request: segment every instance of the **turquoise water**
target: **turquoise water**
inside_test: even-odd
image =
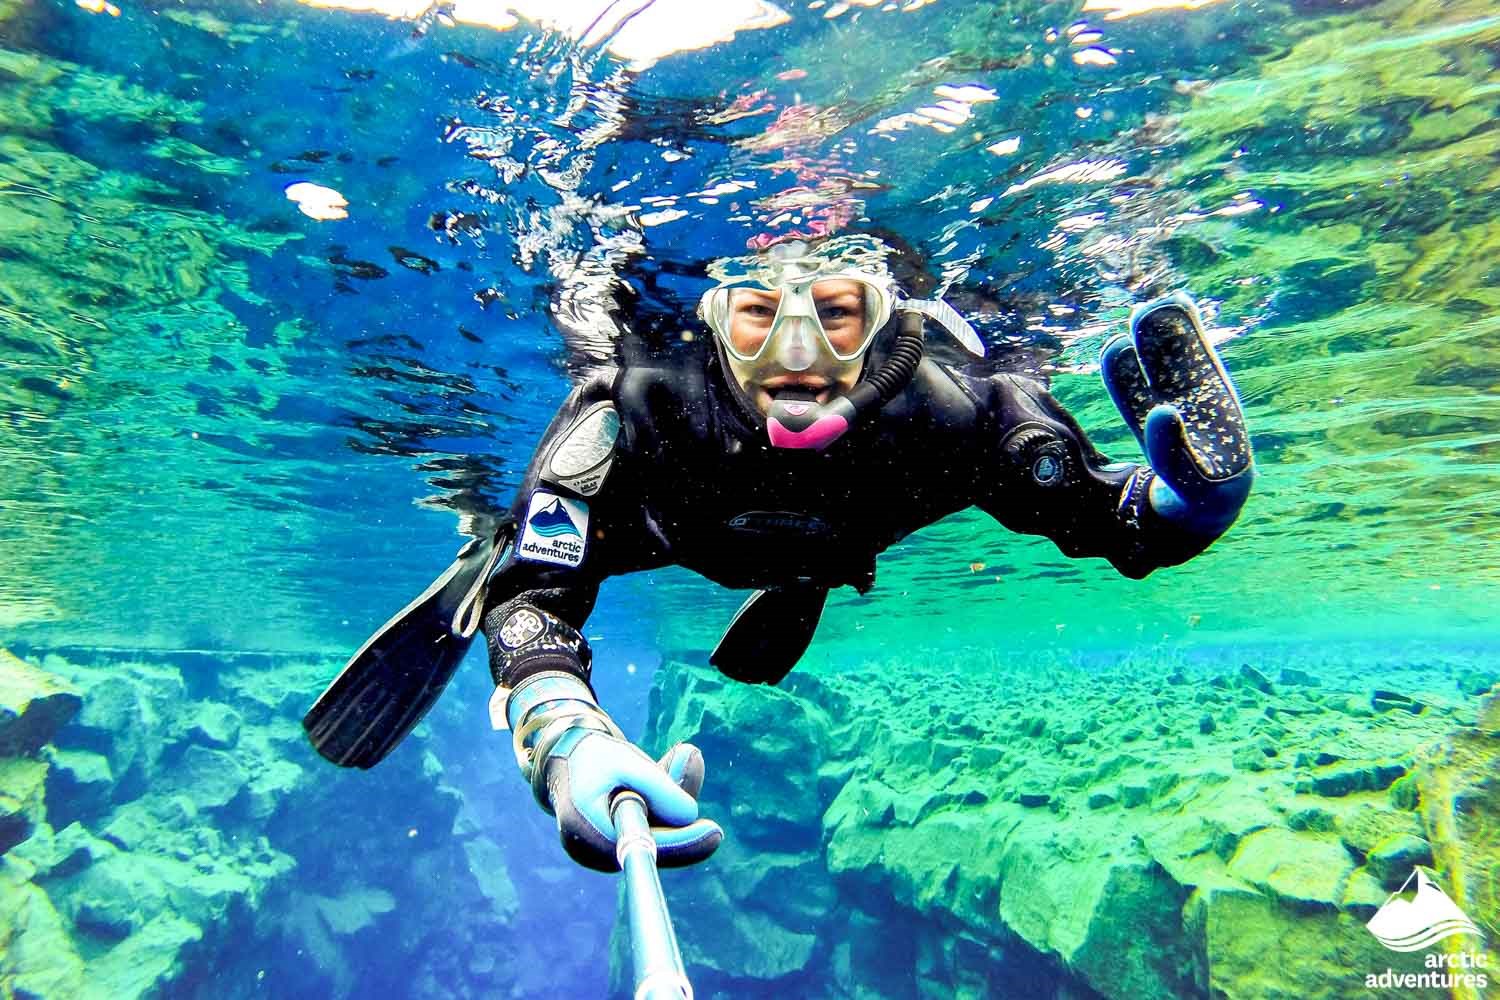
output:
[[[225,704],[273,734],[250,756],[256,776],[300,768],[238,819],[302,865],[291,875],[225,861],[214,871],[267,888],[205,909],[162,904],[201,933],[143,992],[248,995],[277,981],[277,995],[379,988],[410,995],[537,995],[552,977],[584,995],[604,991],[612,887],[571,870],[483,717],[487,686],[477,655],[403,761],[368,775],[334,775],[285,728],[364,637],[448,564],[462,515],[507,506],[543,427],[575,377],[610,360],[697,356],[705,333],[693,318],[705,263],[767,235],[874,228],[920,252],[944,293],[980,330],[996,366],[1043,375],[1112,459],[1140,458],[1099,383],[1093,360],[1136,302],[1181,287],[1199,297],[1247,408],[1260,475],[1240,523],[1200,559],[1136,582],[965,512],[916,534],[883,555],[874,591],[836,591],[802,672],[828,682],[917,663],[979,680],[1134,663],[1143,671],[1298,666],[1421,695],[1461,723],[1474,705],[1453,676],[1492,668],[1500,622],[1500,346],[1495,273],[1500,21],[1490,3],[1149,2],[440,5],[392,12],[276,0],[147,6],[0,1],[0,533],[0,644],[81,686],[87,707],[106,663],[133,677],[177,672],[140,710],[74,722],[56,745],[109,758],[115,793],[49,785],[47,810],[98,833],[168,765],[121,757],[120,726],[170,749],[192,723],[169,706]],[[673,569],[610,582],[589,627],[605,701],[631,734],[675,732],[670,699],[648,695],[660,660],[700,662],[743,597]],[[363,881],[334,864],[338,842],[309,835],[332,800],[360,828],[431,829],[461,800],[464,861],[431,847],[457,880],[396,889],[399,854]],[[523,975],[492,956],[412,969],[420,934],[380,943],[416,907],[428,922],[446,908],[472,912],[465,946],[487,953],[517,931],[547,942]],[[62,907],[91,983],[151,923],[101,917],[106,933]],[[346,204],[331,213],[287,196],[294,182],[326,189]],[[505,869],[519,898],[473,889],[473,870]],[[627,302],[627,331],[599,322],[608,295]],[[733,779],[727,747],[709,777]],[[728,971],[728,996],[754,991]]]

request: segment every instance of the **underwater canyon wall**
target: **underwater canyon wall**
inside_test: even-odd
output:
[[[1387,951],[1363,925],[1418,864],[1434,869],[1453,900],[1494,936],[1500,914],[1500,692],[1493,666],[1461,660],[1408,666],[1400,690],[1377,688],[1356,664],[1253,665],[1164,667],[1128,661],[1104,672],[1057,665],[1031,672],[1002,667],[968,675],[905,663],[841,674],[794,673],[780,688],[738,685],[704,668],[671,662],[658,673],[646,746],[658,750],[681,738],[697,743],[709,764],[702,811],[726,826],[726,843],[704,868],[663,878],[698,997],[799,996],[811,997],[1230,998],[1448,997],[1444,990],[1366,988],[1366,975],[1421,970],[1423,955]],[[625,967],[617,931],[615,981],[622,990]]]
[[[38,667],[0,649],[0,998],[266,997],[378,995],[443,998],[516,977],[493,958],[517,908],[516,895],[498,847],[480,836],[420,732],[377,775],[344,772],[316,757],[302,734],[299,716],[332,674],[332,664],[259,655],[173,653],[167,656],[77,650],[36,656]]]

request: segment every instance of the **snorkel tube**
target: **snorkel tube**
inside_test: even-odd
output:
[[[902,310],[899,332],[889,356],[877,371],[858,383],[846,394],[836,396],[825,404],[818,403],[813,392],[784,390],[773,400],[767,416],[767,431],[772,446],[781,448],[822,450],[845,434],[863,415],[884,405],[909,383],[924,355],[921,311]]]

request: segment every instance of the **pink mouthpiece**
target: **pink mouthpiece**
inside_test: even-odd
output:
[[[822,417],[802,431],[792,431],[775,418],[768,419],[768,434],[772,445],[776,447],[796,449],[822,449],[845,433],[849,427],[848,420],[836,414],[830,414]]]

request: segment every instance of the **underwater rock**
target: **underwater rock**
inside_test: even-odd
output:
[[[202,939],[202,930],[192,923],[169,913],[161,913],[140,929],[102,955],[90,959],[87,971],[87,990],[83,995],[87,1000],[111,998],[157,996],[168,985],[182,978],[185,947]]]
[[[1337,817],[1336,829],[1344,843],[1352,850],[1363,856],[1371,854],[1379,843],[1392,837],[1406,835],[1417,836],[1421,831],[1417,819],[1409,813],[1396,810],[1378,802],[1361,802]]]
[[[475,837],[463,841],[463,851],[480,890],[491,903],[493,912],[498,917],[505,920],[513,918],[519,909],[519,900],[515,886],[506,867],[504,855],[498,845],[489,839]]]
[[[50,803],[51,821],[55,824],[68,824],[79,818],[95,818],[106,811],[114,785],[114,776],[110,769],[108,760],[104,755],[82,750],[64,750],[49,746],[45,752],[49,767],[46,789],[47,798]]]
[[[1299,903],[1338,906],[1344,880],[1354,867],[1353,861],[1342,844],[1336,839],[1296,833],[1282,828],[1269,828],[1249,834],[1226,866],[1230,875],[1284,899]]]
[[[115,846],[91,835],[81,824],[74,822],[60,831],[53,832],[50,826],[39,827],[35,835],[15,851],[35,868],[37,878],[65,879],[118,850]]]
[[[1457,729],[1448,740],[1433,745],[1412,770],[1420,795],[1424,833],[1448,895],[1465,913],[1476,915],[1500,915],[1500,882],[1494,875],[1500,871],[1500,692],[1491,693],[1481,701],[1476,727]]]
[[[1031,808],[1045,806],[1051,801],[1052,793],[1036,785],[1020,787],[1016,794],[1016,801],[1023,806]]]
[[[1268,695],[1275,694],[1275,689],[1270,680],[1261,672],[1248,664],[1242,664],[1238,676],[1240,683],[1246,687]]]
[[[1309,791],[1328,797],[1339,797],[1362,791],[1375,791],[1384,789],[1407,771],[1406,766],[1400,763],[1368,762],[1335,768],[1299,781],[1297,791]]]
[[[45,821],[44,791],[48,766],[46,762],[29,758],[0,758],[0,856],[27,839],[38,825]]]
[[[176,764],[163,767],[161,773],[163,791],[171,791],[186,797],[198,810],[209,810],[222,808],[230,804],[246,785],[249,777],[235,755],[195,744],[188,747]]]
[[[123,675],[104,678],[85,688],[86,697],[82,708],[75,720],[59,735],[58,744],[62,748],[87,750],[104,754],[118,783],[134,770],[137,783],[150,777],[148,734],[156,730],[156,719],[142,693],[131,679]]]
[[[1200,887],[1184,910],[1184,927],[1189,934],[1200,939],[1207,981],[1192,995],[1251,1000],[1263,998],[1332,998],[1368,996],[1361,976],[1351,975],[1351,970],[1383,968],[1400,963],[1362,925],[1332,907],[1299,908],[1282,904],[1276,896],[1236,886]]]
[[[1234,768],[1238,770],[1257,772],[1267,770],[1267,756],[1259,747],[1246,745],[1236,748],[1231,755],[1231,761]]]
[[[20,880],[17,873],[0,862],[0,996],[21,998],[77,997],[83,994],[84,964],[61,917],[44,891],[38,886]]]
[[[1279,672],[1279,682],[1288,685],[1299,685],[1311,687],[1321,686],[1320,680],[1313,674],[1296,668],[1284,667]]]
[[[160,836],[162,831],[191,828],[197,819],[197,811],[191,801],[181,796],[161,795],[134,800],[114,810],[99,826],[101,838],[125,851],[154,846],[165,846]]]
[[[1371,708],[1377,712],[1389,711],[1395,709],[1401,709],[1416,714],[1422,712],[1426,707],[1423,703],[1403,694],[1386,690],[1378,689],[1372,692],[1370,702]]]
[[[30,665],[0,647],[0,756],[17,756],[34,754],[54,738],[55,733],[77,713],[82,703],[81,695],[64,680]]]
[[[1346,884],[1340,907],[1350,912],[1366,923],[1387,899],[1391,890],[1371,874],[1367,868],[1362,867],[1352,872]]]
[[[226,705],[214,702],[200,703],[192,713],[193,722],[187,734],[190,740],[215,749],[227,749],[234,746],[238,738],[242,720],[238,713]]]
[[[1320,805],[1309,805],[1290,814],[1287,818],[1288,827],[1294,831],[1333,832],[1336,828],[1337,820],[1334,814]]]
[[[1369,873],[1388,889],[1395,890],[1409,875],[1415,865],[1431,865],[1433,860],[1431,846],[1426,840],[1411,834],[1396,834],[1381,841],[1369,852],[1366,868]]]
[[[259,656],[238,667],[223,662],[213,681],[224,708],[189,700],[181,672],[172,662],[120,662],[116,655],[79,665],[52,654],[45,662],[83,691],[84,706],[37,758],[0,758],[0,798],[24,787],[39,788],[17,812],[26,817],[32,836],[0,860],[0,881],[9,876],[50,907],[60,931],[52,951],[62,976],[80,951],[89,956],[83,984],[31,995],[132,998],[192,993],[190,965],[205,950],[249,983],[260,969],[304,979],[295,989],[343,986],[345,996],[368,981],[408,983],[410,995],[447,996],[467,975],[468,957],[500,937],[517,904],[500,855],[472,859],[463,840],[450,836],[460,803],[420,732],[382,770],[382,787],[397,793],[371,797],[368,778],[328,766],[316,772],[295,762],[313,757],[298,723],[301,711],[332,668],[310,669],[300,660],[282,667]],[[447,923],[456,904],[466,917],[448,933],[457,954],[428,955],[402,936],[409,919],[422,927]],[[14,932],[0,911],[0,997],[18,983],[7,967]],[[309,903],[304,921],[288,898],[306,899],[309,893],[336,901],[321,909]],[[329,827],[318,819],[331,813],[364,816],[361,824]],[[43,819],[54,798],[66,827],[57,833]],[[299,868],[315,874],[293,894],[287,874]],[[491,974],[510,978],[514,964],[507,958],[495,962]],[[393,825],[403,833],[403,851],[389,851]],[[18,761],[31,781],[12,780],[7,769]],[[336,976],[313,965],[313,953],[340,971]],[[366,927],[343,936],[329,933],[330,922],[344,928]],[[370,957],[371,938],[393,943]],[[313,925],[322,938],[300,932]]]
[[[1473,696],[1483,696],[1500,683],[1500,671],[1485,667],[1464,668],[1458,674],[1456,679],[1457,687],[1462,694]]]
[[[1038,996],[1167,997],[1352,997],[1364,989],[1349,961],[1396,967],[1362,925],[1383,898],[1382,875],[1411,860],[1425,831],[1391,801],[1413,744],[1449,731],[1440,713],[1386,713],[1367,723],[1295,694],[1277,696],[1274,718],[1261,694],[1242,690],[1212,711],[1216,729],[1187,750],[1143,731],[1178,733],[1195,725],[1208,684],[1166,685],[1092,673],[1078,679],[1008,675],[998,716],[1026,723],[1052,698],[1046,732],[1065,733],[1087,718],[1094,749],[1066,759],[1073,746],[1017,736],[1007,745],[933,749],[952,704],[1000,704],[982,681],[961,682],[942,672],[886,671],[880,685],[849,675],[804,674],[795,697],[822,751],[815,778],[798,755],[799,733],[778,731],[776,751],[728,733],[735,718],[765,719],[755,690],[703,679],[699,668],[667,663],[658,671],[647,743],[694,739],[701,726],[723,741],[709,761],[731,759],[736,786],[762,769],[817,785],[828,806],[821,818],[821,840],[795,847],[752,832],[759,818],[748,809],[733,817],[716,860],[672,892],[673,907],[693,905],[696,926],[734,924],[748,911],[793,934],[815,929],[819,941],[795,973],[736,959],[715,940],[691,945],[714,969],[695,984],[704,995],[807,995],[806,982],[834,983],[841,996],[1009,996],[1020,982],[1038,983]],[[706,788],[705,814],[719,816],[732,791]],[[1324,686],[1334,699],[1353,697],[1368,718],[1367,696]],[[1139,691],[1143,703],[1124,710],[1122,691]],[[1117,752],[1130,730],[1138,734],[1128,753]],[[769,857],[775,873],[757,873],[754,864]],[[1260,770],[1230,768],[1236,755]]]
[[[727,844],[714,856],[717,875],[729,897],[737,902],[753,905],[784,926],[795,928],[809,925],[823,918],[837,897],[828,870],[820,858],[807,854],[788,854],[749,850]]]
[[[761,839],[766,847],[813,846],[827,802],[820,796],[817,773],[824,760],[826,720],[812,703],[774,687],[733,685],[710,669],[681,675],[684,686],[676,695],[676,707],[694,720],[693,741],[709,761],[742,759],[745,754],[744,733],[756,733],[756,757],[778,764],[765,767],[744,767],[734,773],[733,792],[715,818],[721,821],[754,817],[743,835]],[[927,743],[912,741],[904,748],[905,760],[925,773],[931,754]],[[733,697],[722,697],[732,689]]]
[[[336,936],[349,936],[374,925],[379,916],[392,912],[395,908],[395,900],[390,894],[378,889],[362,886],[351,889],[337,897],[326,897],[313,894],[309,897],[327,929]]]
[[[969,752],[969,756],[971,767],[980,771],[988,771],[994,769],[1005,760],[1005,751],[1002,747],[991,745],[978,745],[971,748]]]
[[[307,780],[305,769],[289,760],[277,756],[264,761],[255,771],[247,786],[247,811],[250,818],[257,821],[264,821],[272,817]]]
[[[75,928],[88,938],[112,944],[122,941],[141,929],[152,919],[170,911],[171,890],[162,877],[159,858],[135,856],[116,850],[70,877],[54,880],[47,885],[49,895],[59,910]]]

